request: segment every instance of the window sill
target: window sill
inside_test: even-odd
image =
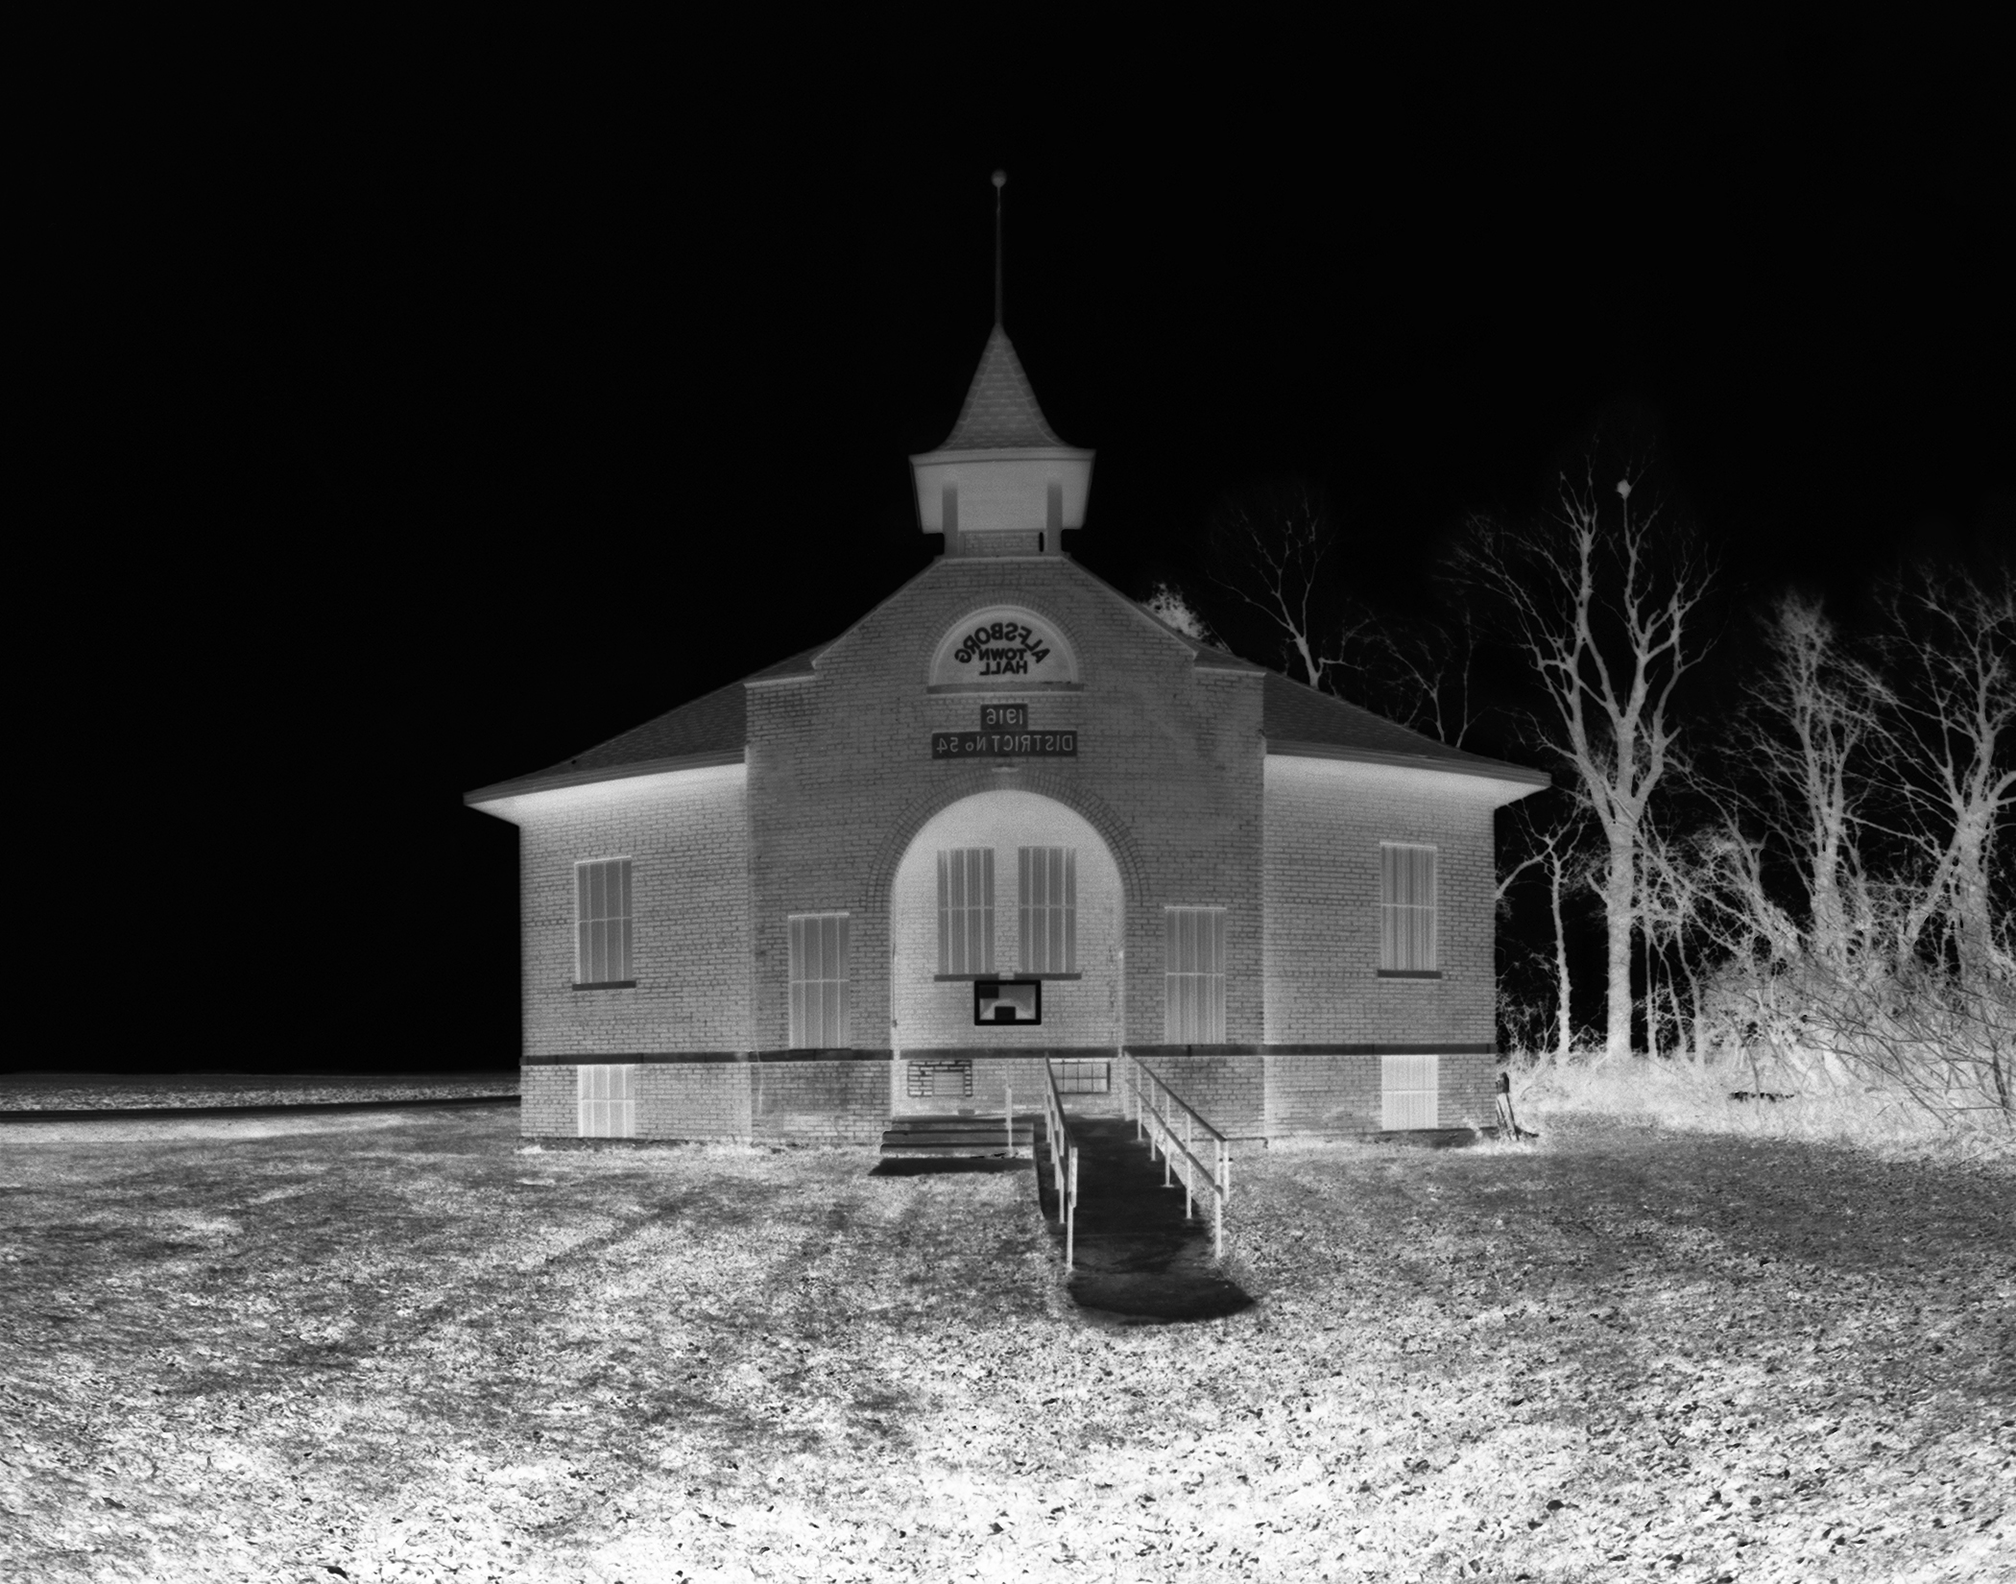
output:
[[[1388,979],[1437,980],[1443,977],[1440,971],[1381,970],[1377,970],[1377,978]]]
[[[1041,981],[1081,981],[1084,975],[1080,972],[1056,973],[1015,973],[985,972],[987,973],[937,974],[933,976],[934,982],[964,982],[983,981],[1007,983]]]
[[[628,980],[593,982],[577,982],[572,985],[572,989],[577,992],[636,988],[637,982],[633,978]]]

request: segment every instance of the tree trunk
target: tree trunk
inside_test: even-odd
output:
[[[1554,930],[1557,1001],[1557,1059],[1565,1064],[1572,1052],[1573,1036],[1572,1011],[1572,986],[1562,910],[1563,875],[1561,858],[1556,852],[1549,859],[1550,898]]]
[[[1613,1059],[1629,1056],[1632,1050],[1632,1015],[1631,966],[1635,894],[1632,843],[1611,843],[1610,874],[1604,889],[1607,941],[1606,1020],[1605,1057]]]

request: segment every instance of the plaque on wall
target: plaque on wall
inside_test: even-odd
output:
[[[1074,728],[1060,731],[933,732],[931,743],[931,755],[934,760],[979,757],[1011,758],[1022,757],[1077,757],[1078,733]]]
[[[975,980],[974,985],[974,1025],[1000,1026],[1005,1024],[1024,1025],[1041,1023],[1041,981]]]

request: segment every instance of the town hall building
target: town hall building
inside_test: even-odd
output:
[[[468,793],[467,803],[520,828],[525,1136],[873,1143],[896,1118],[927,1114],[1038,1109],[1048,1061],[1062,1088],[1095,1109],[1117,1087],[1121,1053],[1137,1057],[1234,1140],[1369,1136],[1490,1124],[1494,1110],[1494,811],[1548,783],[1541,772],[1463,752],[1176,632],[1065,554],[1061,535],[1083,524],[1094,457],[1053,434],[998,323],[944,446],[912,459],[922,531],[943,536],[943,555],[841,634],[540,772]]]

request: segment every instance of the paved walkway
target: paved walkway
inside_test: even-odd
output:
[[[1220,1272],[1213,1258],[1208,1206],[1198,1206],[1206,1218],[1185,1222],[1185,1194],[1180,1184],[1164,1188],[1162,1166],[1135,1137],[1134,1125],[1122,1118],[1071,1117],[1069,1125],[1080,1152],[1075,1270],[1068,1289],[1080,1307],[1122,1325],[1216,1318],[1250,1307],[1253,1299]],[[1047,1140],[1038,1145],[1043,1167],[1037,1175],[1043,1206],[1061,1244],[1054,1185],[1049,1178]]]

